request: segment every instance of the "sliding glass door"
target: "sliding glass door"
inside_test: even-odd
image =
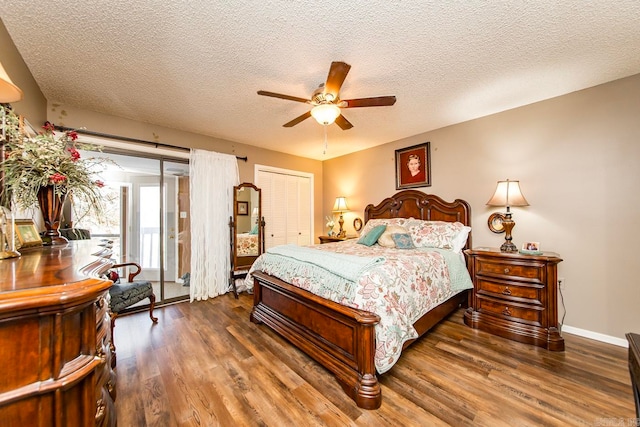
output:
[[[116,262],[135,262],[141,265],[142,273],[138,277],[152,281],[157,305],[189,298],[189,279],[190,256],[188,162],[177,159],[142,157],[136,154],[118,153],[101,153],[105,157],[109,157],[114,163],[101,173],[105,186],[102,190],[108,206],[102,221],[92,215],[83,215],[78,208],[74,209],[74,227],[89,229],[93,238],[97,240],[105,238],[113,242],[113,257]],[[141,303],[147,304],[148,300]]]

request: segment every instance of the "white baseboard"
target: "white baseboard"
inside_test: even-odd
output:
[[[565,332],[583,337],[607,343],[615,345],[622,347],[628,348],[628,342],[627,340],[586,330],[569,326],[564,324],[562,327],[562,332]]]

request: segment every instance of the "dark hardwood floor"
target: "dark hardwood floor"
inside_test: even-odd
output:
[[[146,312],[120,317],[116,321],[115,340],[117,348],[117,414],[119,427],[156,426],[381,426],[562,426],[573,425],[586,426],[635,425],[635,412],[627,362],[627,349],[565,334],[566,352],[551,352],[470,329],[462,323],[462,308],[407,349],[396,365],[380,378],[383,390],[383,407],[374,411],[362,410],[355,406],[328,372],[266,327],[248,322],[253,297],[242,293],[237,301],[230,294],[202,302],[177,304],[154,310],[160,320],[153,326]]]

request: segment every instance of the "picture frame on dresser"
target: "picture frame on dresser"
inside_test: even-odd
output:
[[[43,242],[36,228],[34,221],[31,219],[16,219],[14,222],[15,226],[16,242],[18,247],[21,248],[33,247],[42,246]]]

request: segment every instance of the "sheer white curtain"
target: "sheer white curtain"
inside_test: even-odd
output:
[[[233,214],[233,187],[239,184],[239,174],[236,156],[201,150],[190,150],[190,199],[191,221],[191,259],[190,300],[205,300],[225,293],[229,290],[230,254],[229,219]]]

